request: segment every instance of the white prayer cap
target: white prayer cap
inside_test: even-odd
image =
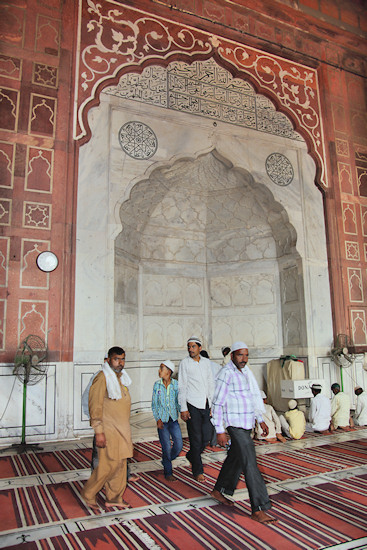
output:
[[[160,363],[164,365],[173,372],[175,371],[175,367],[174,363],[170,360],[165,360]]]
[[[260,391],[261,397],[262,399],[266,399],[267,397],[264,391]]]
[[[323,389],[322,388],[321,384],[312,384],[311,389],[319,390]]]
[[[197,343],[200,346],[202,346],[202,342],[201,339],[195,336],[192,336],[187,340],[187,344],[191,342]]]
[[[290,410],[292,410],[296,408],[297,408],[298,403],[297,402],[295,399],[290,399],[288,402],[288,406]]]
[[[233,353],[235,351],[242,349],[248,349],[248,345],[241,341],[236,341],[238,342],[233,343],[231,349],[231,353]]]
[[[230,347],[228,346],[223,346],[221,349],[222,355],[223,353],[226,349],[228,349],[230,350]]]

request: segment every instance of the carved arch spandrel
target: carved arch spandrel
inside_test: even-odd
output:
[[[289,117],[297,131],[305,138],[311,155],[316,163],[318,181],[324,188],[328,187],[324,159],[325,155],[317,74],[316,70],[242,44],[126,6],[115,0],[79,0],[78,37],[78,51],[74,124],[74,138],[84,144],[91,136],[87,121],[87,114],[90,108],[99,104],[99,96],[104,87],[117,83],[120,77],[128,72],[140,72],[149,65],[160,65],[166,67],[171,61],[178,60],[188,63],[213,57],[215,61],[238,78],[249,80],[257,92],[265,95],[273,101],[277,109]]]

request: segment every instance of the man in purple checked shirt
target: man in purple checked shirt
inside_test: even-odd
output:
[[[244,473],[246,483],[249,494],[252,511],[251,519],[261,523],[268,524],[277,521],[265,512],[271,508],[271,505],[265,484],[257,465],[254,444],[250,435],[256,419],[262,429],[264,438],[268,433],[268,428],[263,419],[264,407],[259,388],[255,378],[247,365],[248,357],[248,346],[243,342],[235,342],[231,348],[231,361],[221,369],[217,377],[215,391],[212,406],[212,421],[217,433],[217,441],[220,446],[225,446],[227,442],[226,429],[230,437],[231,443],[228,454],[223,464],[211,496],[223,504],[230,506],[235,504],[224,495],[232,496],[240,478],[241,473]]]

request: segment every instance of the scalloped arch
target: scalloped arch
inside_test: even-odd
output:
[[[284,113],[291,120],[294,127],[305,139],[309,152],[316,164],[316,181],[324,188],[328,187],[325,160],[325,151],[317,74],[316,70],[242,44],[123,5],[113,0],[101,0],[98,4],[88,0],[79,0],[80,5],[78,23],[78,55],[76,76],[74,124],[74,138],[81,144],[89,140],[91,134],[87,119],[89,109],[99,104],[101,91],[108,85],[116,84],[123,74],[130,72],[141,73],[144,68],[152,64],[166,67],[174,60],[190,63],[213,57],[217,63],[237,78],[248,80],[257,92],[267,96],[279,111]]]

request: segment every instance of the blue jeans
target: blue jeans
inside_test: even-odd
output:
[[[178,421],[174,421],[170,418],[168,422],[163,422],[163,428],[157,430],[162,449],[162,461],[165,477],[172,475],[172,461],[178,456],[182,449],[183,445],[181,430]],[[171,437],[173,444],[171,447]]]
[[[257,465],[255,450],[253,441],[251,437],[251,430],[230,426],[226,428],[231,439],[231,445],[226,459],[223,464],[214,488],[223,494],[233,495],[242,472],[244,474],[247,488],[248,489],[252,512],[271,509],[271,505],[265,484]]]

